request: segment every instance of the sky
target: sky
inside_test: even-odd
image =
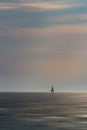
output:
[[[87,91],[87,0],[0,0],[0,91],[3,92],[49,92],[53,84],[55,91]]]

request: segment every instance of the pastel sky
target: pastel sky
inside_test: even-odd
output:
[[[54,86],[56,91],[87,91],[87,0],[0,0],[0,91],[11,92],[20,92],[18,91],[27,92],[37,92],[39,91],[44,92],[49,92],[52,85]]]

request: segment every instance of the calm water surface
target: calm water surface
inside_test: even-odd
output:
[[[47,93],[0,93],[0,130],[87,130],[87,93],[56,93],[52,95],[53,94]]]

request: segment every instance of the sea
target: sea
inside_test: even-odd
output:
[[[87,93],[67,93],[69,92],[64,93],[60,92],[62,93],[0,93],[0,130],[87,130]]]

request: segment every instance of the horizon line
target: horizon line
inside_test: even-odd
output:
[[[1,91],[0,93],[52,93],[49,91]],[[87,91],[55,91],[54,93],[56,94],[57,93],[87,93]]]

